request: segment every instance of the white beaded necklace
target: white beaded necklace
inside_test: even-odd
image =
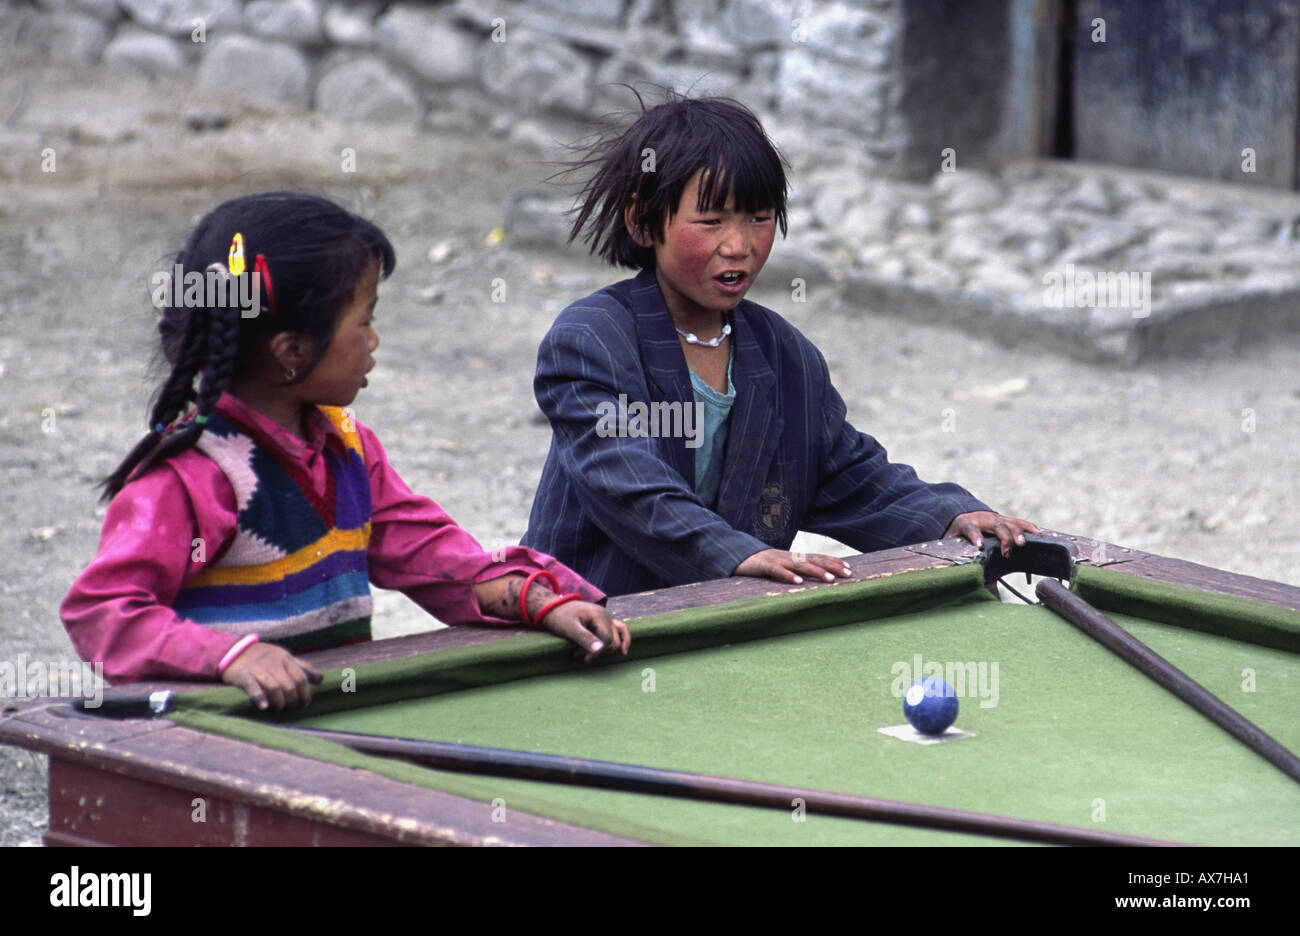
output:
[[[717,348],[730,334],[732,329],[730,323],[724,323],[722,331],[720,335],[712,339],[707,340],[701,339],[696,335],[685,331],[678,327],[674,326],[678,334],[685,339],[687,343],[713,348]]]

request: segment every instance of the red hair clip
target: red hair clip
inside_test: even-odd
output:
[[[257,254],[253,270],[260,275],[261,283],[265,291],[269,313],[273,317],[276,313],[272,282],[268,265],[263,254]]]

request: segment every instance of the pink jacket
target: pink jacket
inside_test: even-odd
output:
[[[87,661],[102,661],[107,679],[125,681],[153,678],[219,678],[219,663],[239,638],[180,618],[170,607],[179,590],[225,549],[236,530],[236,495],[221,468],[195,448],[128,482],[106,509],[98,554],[78,578],[61,605],[61,616],[77,652]],[[452,625],[475,622],[511,623],[482,613],[471,586],[511,572],[547,568],[557,577],[562,592],[578,591],[588,601],[601,601],[606,596],[556,559],[518,545],[488,552],[429,498],[413,494],[388,462],[382,446],[371,430],[357,423],[371,485],[372,529],[368,552],[370,580],[377,586],[401,591],[442,622]],[[282,452],[304,468],[319,493],[326,487],[325,438],[336,429],[317,410],[310,410],[308,438],[303,440],[227,393],[215,408],[263,430]]]

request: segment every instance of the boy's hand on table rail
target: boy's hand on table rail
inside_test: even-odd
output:
[[[818,581],[833,581],[836,577],[847,578],[851,575],[851,569],[843,559],[820,554],[793,553],[776,549],[758,551],[740,563],[732,575],[738,575],[769,578],[786,584],[802,584],[806,576]]]
[[[1004,557],[1009,556],[1013,545],[1025,545],[1024,533],[1040,533],[1038,527],[1031,522],[1021,519],[1003,516],[990,511],[975,511],[956,516],[945,532],[944,537],[962,536],[981,549],[983,545],[983,534],[994,534],[1001,543],[1001,552]]]

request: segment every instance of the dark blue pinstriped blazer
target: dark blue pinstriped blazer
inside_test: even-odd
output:
[[[688,368],[652,269],[572,304],[559,317],[541,343],[534,391],[554,433],[522,543],[559,559],[611,595],[728,576],[749,555],[766,548],[788,549],[799,529],[824,534],[865,552],[937,538],[958,513],[989,509],[958,485],[923,483],[909,466],[889,462],[882,446],[847,423],[845,405],[831,383],[823,356],[809,340],[776,313],[744,299],[733,313],[733,382],[737,396],[731,413],[719,501],[711,510],[694,493],[694,452],[683,438],[603,438],[597,431],[601,403],[616,404],[621,393],[630,401],[693,403]]]

